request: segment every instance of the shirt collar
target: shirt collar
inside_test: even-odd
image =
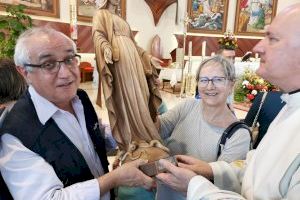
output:
[[[287,105],[291,105],[291,106],[300,104],[300,92],[296,92],[298,93],[289,94],[287,93],[282,95],[281,98],[284,102],[286,102]]]
[[[67,112],[59,108],[51,102],[45,98],[43,97],[30,85],[28,89],[36,111],[38,117],[40,121],[43,125],[57,112],[61,111],[62,112]],[[72,100],[72,106],[73,104],[74,103],[78,103],[78,101],[80,101],[78,96],[76,95]]]

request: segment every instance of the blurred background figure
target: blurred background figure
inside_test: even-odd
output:
[[[18,72],[15,65],[13,61],[9,59],[0,59],[0,127],[1,127],[4,120],[4,119],[9,112],[13,106],[16,100],[23,94],[27,87],[26,81],[25,80],[22,75]],[[3,184],[2,176],[0,176],[0,199],[10,199],[12,198],[9,194],[6,184]]]
[[[257,148],[258,145],[266,133],[271,123],[286,103],[280,98],[283,93],[280,91],[271,91],[267,93],[260,110],[259,112],[259,109],[262,99],[264,93],[258,93],[250,109],[245,118],[244,122],[250,127],[253,125],[256,115],[258,115],[257,120],[258,125],[259,123],[258,129],[258,133],[256,137],[256,139],[253,144],[253,148]]]
[[[233,62],[234,63],[235,58],[236,54],[235,50],[238,48],[237,39],[232,32],[228,31],[229,32],[225,32],[223,38],[221,38],[218,40],[219,48],[219,52],[218,50],[217,54],[221,55],[226,58]]]
[[[9,59],[0,59],[0,117],[0,126],[6,114],[12,107],[15,101],[23,94],[27,87],[26,81],[25,80],[22,75],[18,72],[13,61]]]

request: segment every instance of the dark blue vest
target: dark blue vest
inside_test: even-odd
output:
[[[18,101],[10,112],[6,117],[2,127],[0,130],[0,136],[4,133],[10,133],[19,139],[25,147],[38,154],[46,160],[54,169],[58,177],[66,187],[72,184],[92,179],[94,178],[84,158],[78,149],[60,129],[52,118],[47,121],[44,125],[40,123],[28,90],[25,95]],[[108,162],[106,154],[104,138],[104,130],[99,129],[98,119],[92,104],[87,95],[83,90],[78,90],[77,94],[82,102],[84,109],[87,130],[94,145],[94,147],[100,159],[103,168],[106,174],[108,171]],[[5,192],[0,187],[1,195]],[[0,183],[1,187],[4,183]]]

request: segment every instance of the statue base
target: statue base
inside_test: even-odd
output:
[[[141,171],[147,175],[151,177],[152,177],[160,173],[167,172],[167,171],[164,167],[159,164],[159,160],[156,161],[144,164],[139,167]],[[174,156],[170,156],[172,157],[162,158],[169,161],[175,165],[178,166],[176,158]]]
[[[169,157],[169,149],[162,145],[160,141],[156,140],[153,140],[148,143],[149,142],[141,141],[137,142],[135,141],[130,144],[129,149],[127,152],[121,151],[118,157],[122,164],[133,161],[139,159],[147,160],[149,164],[150,163],[161,159]]]

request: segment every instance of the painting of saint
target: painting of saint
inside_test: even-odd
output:
[[[95,1],[89,0],[77,0],[77,12],[78,20],[82,21],[91,22],[92,20],[92,18],[97,10],[96,6]],[[126,0],[120,0],[119,3],[119,5],[117,9],[118,13],[116,13],[124,19],[126,18]]]
[[[227,15],[228,1],[226,0],[189,0],[188,3],[188,9],[189,17],[191,18],[191,22],[189,26],[189,30],[187,31],[194,32],[202,32],[223,33],[226,29],[226,21]]]
[[[237,10],[235,28],[235,32],[236,34],[245,35],[250,35],[248,34],[257,35],[264,34],[264,27],[269,24],[271,23],[272,19],[275,15],[276,9],[277,0],[239,0],[237,3]]]
[[[0,0],[0,6],[1,10],[4,10],[7,5],[24,5],[28,8],[24,11],[29,14],[45,16],[54,17],[59,17],[59,0]]]

